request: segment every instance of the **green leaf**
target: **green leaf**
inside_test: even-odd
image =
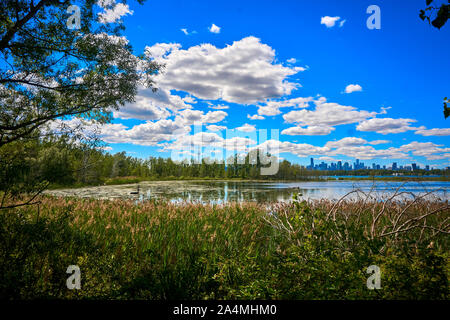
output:
[[[440,29],[447,21],[449,17],[449,10],[450,6],[446,5],[442,5],[437,14],[437,15],[436,19],[432,21],[432,25],[437,28]]]
[[[424,10],[420,10],[420,12],[419,17],[423,20],[425,20],[425,11]]]

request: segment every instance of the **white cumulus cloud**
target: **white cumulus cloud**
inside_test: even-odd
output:
[[[169,120],[161,120],[154,122],[148,122],[134,126],[130,129],[121,124],[109,124],[102,126],[100,135],[105,142],[112,143],[127,143],[148,146],[154,146],[161,142],[175,139],[179,135],[184,135],[190,132],[190,127],[186,125],[181,121],[177,119],[175,121]]]
[[[229,106],[223,105],[215,105],[217,106],[210,105],[209,108],[211,109],[220,110],[224,110],[229,109]]]
[[[251,115],[248,114],[247,117],[248,119],[253,120],[263,120],[266,119],[262,116],[257,114]]]
[[[210,125],[206,127],[208,129],[206,130],[217,132],[217,131],[221,131],[227,129],[227,127],[223,126],[214,125]]]
[[[280,108],[288,107],[299,108],[306,108],[310,105],[308,104],[313,101],[312,97],[300,97],[296,98],[279,100],[272,100],[268,101],[264,104],[258,105],[258,114],[265,116],[273,116],[281,114]]]
[[[191,125],[197,122],[205,124],[208,123],[216,123],[222,121],[228,114],[223,111],[210,111],[205,115],[203,111],[197,110],[187,109],[178,113],[177,117],[182,119],[186,125]]]
[[[281,134],[288,135],[308,135],[312,136],[327,135],[331,133],[331,132],[335,130],[333,127],[321,126],[309,126],[304,128],[302,127],[293,127],[286,129],[281,132]]]
[[[336,23],[340,18],[339,16],[332,17],[330,16],[323,16],[325,17],[321,17],[321,24],[323,24],[328,28],[334,27]]]
[[[450,128],[434,128],[432,129],[424,129],[418,130],[414,133],[424,136],[450,136]]]
[[[221,29],[221,27],[219,27],[213,23],[211,26],[210,28],[209,26],[209,31],[212,33],[216,33],[216,34],[220,33]]]
[[[419,130],[424,128],[422,127],[417,128],[411,126],[411,123],[418,122],[413,119],[408,119],[400,118],[396,119],[390,118],[373,118],[359,123],[356,129],[360,131],[371,132],[376,132],[385,135],[385,134],[400,133],[405,132],[411,130]]]
[[[377,145],[391,143],[391,141],[389,140],[376,140],[369,142],[369,144],[373,145]]]
[[[363,110],[358,110],[354,107],[350,106],[345,106],[334,103],[326,102],[326,98],[322,97],[313,102],[316,104],[315,110],[306,110],[306,109],[295,111],[291,111],[282,116],[287,123],[295,123],[302,126],[316,126],[327,127],[339,125],[348,124],[359,122],[369,118],[375,117],[378,113],[376,112],[371,112]]]
[[[246,132],[252,132],[256,130],[255,125],[251,125],[246,123],[240,127],[237,127],[236,130]]]
[[[299,69],[284,66],[280,64],[276,64],[275,51],[268,45],[261,43],[260,39],[253,37],[247,37],[223,48],[218,48],[210,44],[203,44],[191,47],[186,50],[182,50],[179,44],[158,44],[146,48],[146,53],[160,63],[165,64],[164,72],[157,75],[154,79],[159,86],[169,90],[175,90],[188,92],[200,99],[209,100],[222,100],[228,102],[244,104],[249,104],[263,102],[269,99],[288,95],[300,85],[297,83],[289,82],[287,78],[301,71]]]
[[[325,146],[331,148],[339,148],[351,146],[358,146],[366,144],[368,142],[364,139],[355,137],[348,137],[335,141],[328,141]]]
[[[115,4],[115,1],[99,1],[98,5],[104,8],[104,12],[102,12],[98,13],[99,19],[100,22],[105,24],[108,23],[113,23],[117,22],[120,18],[128,14],[128,15],[132,15],[133,11],[130,10],[128,5],[126,4],[121,3]]]
[[[362,91],[362,87],[358,84],[352,84],[348,85],[345,89],[345,93],[349,94],[350,93],[355,92]]]
[[[298,61],[294,58],[291,58],[286,61],[291,64],[294,64]]]

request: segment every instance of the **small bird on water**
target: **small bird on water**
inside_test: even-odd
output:
[[[140,192],[140,188],[138,184],[137,189],[137,191],[130,192],[130,194],[139,194]]]

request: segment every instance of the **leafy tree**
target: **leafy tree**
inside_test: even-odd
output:
[[[446,96],[444,99],[444,114],[445,118],[449,117],[450,115],[450,109],[447,104],[450,103],[450,101]]]
[[[439,29],[445,25],[447,21],[450,17],[450,0],[448,0],[448,4],[443,4],[439,7],[433,6],[434,0],[426,0],[427,9],[420,11],[419,17],[423,20],[427,20],[429,24]],[[449,101],[446,96],[444,99],[444,114],[445,118],[450,117],[450,110],[447,105]],[[434,20],[431,16],[435,15]]]
[[[15,161],[23,162],[23,156],[11,158],[5,148],[8,145],[16,146],[56,133],[85,141],[96,141],[95,131],[88,135],[84,131],[85,124],[82,120],[99,124],[109,122],[112,118],[112,111],[128,102],[132,102],[139,86],[153,87],[152,77],[161,67],[145,55],[137,56],[133,54],[131,45],[120,33],[125,29],[120,20],[110,23],[103,23],[97,14],[104,9],[97,5],[97,0],[39,0],[2,0],[0,6],[0,166],[9,164],[8,170],[14,167],[10,164]],[[69,24],[71,13],[67,9],[76,4],[80,10],[80,29],[72,29]],[[103,6],[110,9],[116,5],[116,1],[100,1]],[[3,191],[10,189],[6,180],[0,182]],[[0,167],[3,172],[7,167]]]
[[[448,4],[443,4],[439,7],[433,6],[434,0],[426,0],[426,4],[427,8],[424,10],[420,10],[419,17],[423,20],[427,20],[429,24],[439,29],[445,25],[447,21],[450,17],[450,0],[448,0]],[[434,16],[434,18],[431,17]]]

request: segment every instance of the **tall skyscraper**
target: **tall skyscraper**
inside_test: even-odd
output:
[[[345,162],[343,168],[345,170],[350,170],[351,168],[348,162]]]

